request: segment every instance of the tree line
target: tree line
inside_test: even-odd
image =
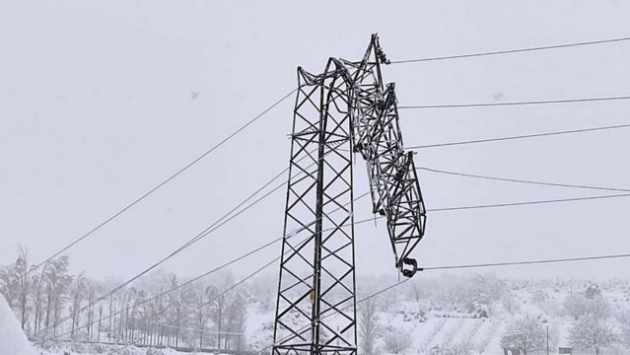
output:
[[[73,275],[69,270],[69,257],[62,256],[48,262],[39,270],[29,271],[30,267],[27,249],[20,248],[16,261],[8,265],[0,265],[0,291],[15,314],[28,338],[39,341],[71,340],[76,341],[126,343],[154,346],[166,346],[239,350],[246,350],[245,328],[247,304],[253,300],[246,287],[240,287],[223,295],[234,283],[230,274],[224,274],[210,282],[197,282],[186,285],[172,292],[161,294],[185,282],[172,273],[160,272],[149,275],[145,281],[118,291],[100,302],[94,302],[117,283],[110,281],[98,281],[87,277],[82,273]]]

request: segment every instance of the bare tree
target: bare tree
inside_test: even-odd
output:
[[[630,326],[625,325],[622,329],[621,334],[620,340],[623,345],[628,348],[630,348]]]
[[[216,289],[212,286],[205,287],[201,286],[195,288],[191,296],[194,299],[196,311],[195,318],[195,325],[198,330],[199,348],[203,348],[204,340],[204,333],[206,333],[206,325],[208,321],[209,309],[208,305],[208,301],[214,298],[217,293]]]
[[[227,319],[227,309],[229,304],[227,298],[221,294],[233,285],[233,281],[230,273],[221,275],[217,285],[217,293],[222,295],[215,297],[211,310],[211,317],[217,331],[217,349],[221,349],[221,340],[225,334],[222,334],[225,330]]]
[[[246,317],[245,312],[246,303],[245,302],[245,296],[243,296],[242,291],[233,296],[227,306],[226,313],[225,324],[224,349],[242,350],[245,346],[245,339],[244,334]]]
[[[183,295],[181,290],[170,293],[167,296],[168,311],[167,312],[166,322],[169,326],[168,331],[174,338],[174,344],[176,347],[179,346],[180,335],[181,317],[183,313]],[[177,277],[173,276],[170,281],[172,288],[178,285]]]
[[[376,339],[380,334],[381,330],[377,321],[377,314],[379,301],[377,297],[373,297],[359,304],[359,345],[362,353],[368,355],[374,355],[376,352]]]
[[[45,307],[44,300],[45,282],[44,271],[40,274],[35,273],[31,276],[33,289],[34,320],[33,321],[33,335],[37,335],[42,322],[43,315]],[[45,267],[49,265],[47,264]]]
[[[445,355],[469,355],[472,353],[473,349],[473,345],[469,342],[462,342],[452,345],[448,346],[443,349],[442,350],[442,354]]]
[[[65,255],[48,263],[44,270],[44,276],[46,291],[46,307],[44,324],[47,331],[53,326],[53,335],[55,335],[57,326],[62,309],[67,297],[67,295],[72,279],[68,272],[69,259]],[[48,334],[44,334],[46,337]]]
[[[10,266],[0,266],[0,293],[2,293],[11,309],[14,305],[16,296],[15,293],[16,288],[14,284],[13,272],[13,268]]]
[[[528,315],[523,318],[519,318],[512,321],[508,326],[507,331],[504,335],[501,341],[501,345],[505,348],[518,348],[525,354],[537,349],[541,349],[545,343],[546,337],[546,333],[540,321]]]
[[[587,315],[580,318],[570,332],[570,340],[574,347],[585,349],[593,349],[596,355],[600,354],[601,349],[612,345],[617,339],[611,328],[604,322],[592,315]]]
[[[71,289],[71,299],[72,299],[70,312],[72,321],[71,326],[71,338],[75,338],[75,330],[79,327],[80,315],[80,311],[81,305],[85,296],[86,290],[87,280],[82,274],[78,274],[74,279]]]
[[[95,287],[93,282],[86,281],[86,289],[85,293],[87,298],[87,301],[89,306],[87,312],[87,322],[86,326],[87,330],[87,340],[90,342],[93,334],[94,314],[95,314],[94,309],[94,301],[96,296],[96,292]]]
[[[520,305],[516,300],[513,293],[511,292],[507,292],[503,295],[502,299],[502,303],[503,307],[510,315],[514,315],[520,309]]]
[[[413,338],[411,332],[404,330],[400,328],[394,328],[387,331],[384,336],[384,344],[385,348],[389,353],[398,354],[403,353],[410,348],[413,343]]]
[[[20,315],[20,321],[22,329],[26,330],[26,325],[28,313],[28,296],[31,286],[30,278],[26,276],[29,268],[28,265],[28,250],[20,246],[19,249],[19,255],[15,265],[15,271],[14,276],[16,279],[15,285],[17,285],[18,289],[17,293],[18,297],[17,301]]]
[[[585,315],[591,315],[598,319],[606,319],[610,314],[610,307],[607,301],[603,297],[595,295],[589,298],[581,294],[573,294],[566,297],[564,304],[565,312],[570,315],[576,320]]]

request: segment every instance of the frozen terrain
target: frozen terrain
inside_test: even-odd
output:
[[[2,295],[0,295],[0,354],[5,355],[35,355],[35,353],[28,341],[26,336],[22,330],[19,322]]]

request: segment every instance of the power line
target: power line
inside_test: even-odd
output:
[[[290,167],[284,169],[270,180],[222,217],[193,238],[165,257],[121,284],[79,309],[78,314],[90,308],[133,282],[184,250],[191,246],[203,238],[212,233],[217,229],[229,222],[261,201],[285,185],[289,181],[286,180],[238,212],[231,216],[230,215],[247,202],[285,173],[289,171]],[[44,329],[43,332],[48,331],[51,327],[55,327],[72,318],[67,316],[51,326]],[[331,151],[329,151],[306,167],[307,169],[324,159]],[[308,178],[309,174],[304,171],[296,173],[296,177],[302,174],[306,175],[300,179]],[[297,161],[301,161],[309,156],[307,155]],[[364,194],[355,199],[359,199],[367,194]],[[297,232],[302,232],[305,228]]]
[[[235,131],[209,149],[179,170],[142,195],[108,218],[89,231],[66,246],[62,248],[41,262],[30,268],[22,277],[26,277],[31,272],[37,269],[69,249],[94,233],[115,219],[140,202],[193,166],[206,157],[218,148],[270,111],[293,94],[298,89],[294,89],[250,120]]]
[[[431,209],[426,211],[433,212],[437,212],[461,210],[481,209],[490,208],[497,208],[530,205],[557,203],[574,202],[581,201],[605,199],[625,197],[630,197],[630,192],[625,194],[604,195],[583,197],[571,198],[557,199],[541,200],[521,202],[505,203],[478,205],[464,206],[450,207]]]
[[[610,258],[617,258],[630,256],[630,254],[620,254],[622,255],[604,256],[596,256],[577,258],[554,259],[530,261],[523,261],[507,263],[478,264],[470,265],[435,267],[430,267],[422,268],[425,270],[447,269],[469,267],[500,266],[505,265],[528,264],[551,262],[573,261],[582,260],[590,260]],[[232,264],[267,247],[281,239],[280,237],[244,255],[189,281],[174,288],[154,296],[142,302],[148,302],[184,286],[220,269]],[[409,279],[405,279],[401,283],[395,284],[357,302],[357,304],[395,287]],[[258,271],[249,277],[251,277],[280,258],[276,258]],[[352,224],[357,224],[370,221],[373,219],[369,219],[355,222]],[[369,193],[365,193],[356,198],[356,200],[368,194]],[[534,201],[528,203],[540,203],[543,201]],[[481,206],[469,206],[468,208],[477,208]],[[432,211],[448,210],[446,209],[437,209]],[[448,209],[459,209],[463,207],[457,207]],[[115,316],[115,314],[109,316]]]
[[[609,259],[618,258],[625,258],[630,257],[630,254],[617,254],[613,255],[592,256],[552,259],[533,260],[525,261],[506,262],[494,263],[470,264],[445,266],[425,267],[421,269],[424,271],[431,271],[449,269],[476,268],[483,267],[511,266],[512,265],[523,265],[568,262]],[[401,285],[412,279],[408,278],[384,288],[356,302],[358,304],[368,300]],[[257,354],[273,346],[273,343],[256,351]],[[282,341],[284,341],[291,336],[283,338]]]
[[[432,105],[406,105],[398,106],[399,109],[440,109],[463,108],[486,107],[509,106],[539,105],[554,104],[564,104],[581,103],[598,102],[615,101],[630,100],[630,96],[619,96],[617,97],[582,98],[570,99],[547,100],[535,101],[525,101],[503,102],[477,103],[452,104]]]
[[[270,185],[281,176],[289,170],[289,167],[284,169],[261,187],[208,227],[165,257],[119,285],[110,290],[78,310],[78,314],[95,305],[135,281],[168,260],[204,238],[243,213],[276,191],[285,185],[289,181],[286,180],[245,207],[231,216],[229,216]],[[51,327],[55,327],[72,318],[67,316],[54,324],[44,329],[44,332],[48,331]],[[312,166],[327,155],[327,153],[322,157],[312,163],[307,168]],[[297,177],[304,172],[298,172],[296,175]]]
[[[436,212],[457,210],[486,208],[516,206],[546,203],[568,202],[586,200],[630,196],[630,194],[621,194],[617,195],[608,195],[566,199],[545,200],[512,203],[485,205],[462,206],[432,209],[428,209],[427,212]],[[258,252],[282,239],[282,237],[273,240],[237,258],[222,265],[173,288],[156,295],[141,302],[144,303],[149,302],[157,298],[174,291],[182,287],[198,280],[208,275],[235,263],[249,256]],[[342,225],[345,226],[361,224],[385,217],[377,217],[357,221]],[[353,199],[356,201],[370,193],[366,192]],[[294,236],[306,229],[307,226],[292,234]],[[105,298],[114,292],[108,292],[104,298]],[[56,337],[57,338],[67,334],[67,332]],[[436,268],[433,267],[424,269],[428,270]],[[332,229],[332,228],[322,230],[325,231]],[[341,208],[339,207],[333,212]]]
[[[355,306],[369,300],[398,286],[410,280],[410,278],[405,278],[403,280],[391,285],[384,288],[361,299],[356,301]],[[270,344],[260,349],[253,352],[260,353],[272,347],[275,344]],[[292,339],[297,335],[288,335],[278,342],[283,342]],[[305,326],[298,330],[298,334],[309,327],[310,326]],[[351,304],[347,306],[340,309],[344,310],[350,308],[354,305]],[[326,318],[333,314],[332,313],[328,315],[320,318]],[[328,311],[332,310],[334,308],[329,308]],[[324,314],[327,311],[325,311],[321,313]]]
[[[479,205],[475,205],[457,206],[440,208],[428,209],[425,211],[430,212],[441,212],[463,210],[485,209],[490,208],[499,208],[520,206],[544,204],[573,202],[593,200],[625,197],[629,197],[630,193],[625,194],[601,195],[583,197],[559,199],[540,200],[519,202],[506,203]],[[374,217],[353,222],[354,223],[344,224],[339,227],[347,226],[353,224],[355,225],[362,224],[380,219],[385,219],[385,216],[374,216]],[[325,231],[330,230],[331,228],[322,230]]]
[[[150,271],[162,263],[220,227],[239,215],[286,184],[286,181],[276,187],[219,225],[218,223],[227,217],[265,188],[268,186],[280,176],[287,171],[287,168],[255,192],[216,222],[201,233],[165,258],[120,285],[79,310],[81,312],[108,297]],[[620,194],[618,195],[610,195],[565,199],[534,201],[488,205],[464,206],[443,208],[439,209],[427,210],[434,212],[455,210],[513,206],[557,202],[564,202],[584,200],[629,196],[630,194]],[[359,224],[374,220],[372,219],[366,219],[368,220],[358,221],[350,224]],[[53,326],[57,326],[70,318],[63,319]],[[355,201],[369,194],[365,193],[355,199]],[[44,329],[44,331],[48,330],[49,328]]]
[[[624,197],[630,196],[630,194],[618,194],[614,195],[607,195],[583,197],[573,198],[559,199],[543,200],[519,202],[483,205],[461,206],[451,207],[432,209],[428,209],[427,212],[436,212],[462,210],[504,207],[552,203],[571,202],[589,200]],[[258,249],[243,256],[234,261],[228,263],[228,265],[233,263],[264,248],[281,239],[279,238],[263,246]],[[362,224],[374,220],[373,218],[362,220],[347,224],[345,225]],[[261,199],[267,196],[280,187],[284,186],[285,182],[274,189],[262,197]],[[369,192],[365,192],[353,200],[355,201],[369,194]],[[294,235],[306,229],[306,225],[303,229],[294,233]],[[229,219],[235,218],[238,214],[236,214]],[[194,281],[204,276],[204,275],[194,279]],[[239,212],[239,214],[246,211],[243,210]],[[567,185],[573,187],[577,187],[574,185]],[[261,200],[260,199],[253,203],[254,204]],[[335,211],[341,208],[339,206]],[[253,205],[249,205],[248,208],[252,206]],[[170,290],[165,293],[171,292]]]
[[[288,170],[288,168],[275,176],[260,188],[249,196],[235,207],[201,232],[165,257],[132,277],[78,310],[79,313],[91,307],[135,281],[168,260],[199,241],[216,230],[252,207],[286,184],[286,181],[271,190],[254,201],[238,212],[231,216],[231,214],[250,200]],[[69,315],[51,326],[54,327],[72,318]],[[43,329],[43,331],[48,331],[50,327]]]
[[[246,258],[263,250],[281,240],[283,239],[280,237],[270,241],[238,257],[229,261],[206,272],[194,278],[148,298],[136,303],[137,306],[150,302],[163,296],[197,281],[221,270]],[[109,319],[125,312],[124,308],[118,312],[111,314],[101,319],[101,321]],[[77,331],[83,328],[87,328],[99,322],[99,320],[96,320],[91,323],[82,325],[74,330]],[[68,332],[57,335],[51,340],[58,339],[71,333],[69,330]]]
[[[282,255],[275,258],[258,269],[236,283],[211,299],[201,304],[197,307],[193,309],[188,312],[186,312],[174,321],[182,320],[193,313],[213,302],[224,295],[253,277],[280,259]],[[126,348],[134,344],[130,343],[120,348],[114,350],[115,353]],[[143,340],[151,334],[148,334],[138,340],[139,341]],[[305,239],[301,244],[307,243],[310,239]],[[283,255],[290,254],[288,252]]]
[[[406,147],[408,149],[422,149],[438,147],[461,145],[483,143],[501,141],[522,139],[558,135],[580,133],[625,128],[629,128],[630,124],[620,124],[622,125],[603,126],[580,129],[548,132],[536,133],[534,134],[520,135],[499,137],[482,139],[450,142]]]
[[[211,299],[203,303],[180,316],[176,321],[181,320],[193,313],[213,302],[217,299],[223,296],[235,288],[239,286],[259,273],[280,259],[280,255],[270,262],[267,263],[233,285]],[[119,348],[113,350],[114,354],[130,346],[134,345],[133,342]],[[147,334],[142,337],[135,342],[141,341],[145,339],[151,335]]]
[[[268,242],[258,247],[251,251],[206,272],[192,279],[185,282],[137,303],[136,305],[140,305],[147,303],[197,281],[205,277],[240,261],[254,254],[259,252],[268,247],[283,239],[283,237],[279,237]],[[291,234],[286,236],[292,238],[308,228],[309,224],[296,231],[291,232]],[[99,320],[95,320],[93,323],[84,325],[78,328],[75,328],[75,331],[96,324]],[[118,312],[110,315],[100,320],[106,320],[124,312],[124,310]],[[349,202],[332,210],[330,213],[334,213],[351,203]],[[353,200],[354,203],[370,193],[368,192],[360,195]],[[52,340],[57,339],[71,333],[71,331],[55,336]]]
[[[507,178],[493,176],[472,174],[466,173],[443,170],[426,167],[417,167],[416,170],[421,170],[441,174],[482,179],[506,182],[528,184],[547,186],[571,188],[587,189],[596,190],[617,191],[630,192],[630,189],[606,187],[601,186],[583,185],[537,181]]]
[[[447,266],[425,267],[421,269],[424,271],[431,271],[447,269],[475,268],[484,267],[510,266],[513,265],[525,265],[550,263],[573,262],[578,261],[597,260],[619,258],[625,258],[630,257],[630,254],[617,254],[615,255],[589,256],[585,257],[562,258],[558,259],[549,259],[511,262],[491,263],[476,264],[456,265]],[[366,301],[403,284],[412,279],[408,278],[384,288],[356,302],[357,304]],[[255,352],[259,353],[269,348],[274,345],[273,344],[267,346]],[[281,340],[284,341],[291,336]]]
[[[506,266],[519,265],[542,264],[551,263],[574,262],[580,261],[599,260],[607,259],[626,258],[630,257],[630,254],[614,254],[612,255],[589,256],[581,257],[562,258],[552,259],[530,260],[525,261],[503,262],[492,263],[470,264],[443,266],[426,267],[422,269],[427,271],[436,270],[455,269],[474,268],[489,267]]]
[[[391,61],[391,64],[399,64],[419,62],[424,62],[444,60],[459,59],[486,56],[505,54],[510,54],[534,51],[558,49],[583,46],[629,41],[630,37],[622,37],[618,38],[608,39],[573,43],[553,45],[534,47],[530,47],[514,49],[495,51],[473,53],[456,55],[435,57],[430,57],[414,59]]]
[[[294,89],[246,123],[220,142],[147,192],[83,235],[47,258],[29,269],[24,276],[58,256],[95,232],[107,224],[150,195],[204,158],[274,108],[294,93],[298,89]],[[488,52],[439,57],[421,58],[408,60],[392,61],[391,64],[395,64],[464,58],[521,52],[554,49],[581,46],[627,41],[630,37],[623,37],[619,38],[564,44],[525,48]],[[621,100],[630,99],[630,97],[619,97],[615,98],[602,98],[567,100],[563,100],[540,102],[505,103],[483,104],[471,104],[475,106],[521,105],[526,104],[557,103],[612,100]],[[442,106],[424,106],[410,107],[401,106],[398,108],[421,108],[458,107],[471,106],[469,105],[444,105]]]
[[[572,262],[594,260],[599,260],[621,258],[626,258],[630,257],[630,254],[615,254],[611,255],[590,256],[582,257],[576,257],[566,258],[520,261],[492,263],[470,264],[443,266],[425,267],[421,269],[424,271],[430,271],[452,269],[474,268],[487,267],[509,266],[516,265],[523,265],[540,264],[553,263]],[[408,278],[384,288],[356,302],[358,304],[368,300],[403,284],[412,279]],[[273,346],[273,343],[256,351],[257,354]],[[287,336],[280,341],[285,341],[292,336]]]

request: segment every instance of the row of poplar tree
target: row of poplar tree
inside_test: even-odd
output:
[[[246,348],[244,335],[247,303],[252,300],[246,288],[240,287],[222,295],[233,286],[231,275],[225,273],[211,282],[198,282],[192,283],[160,296],[155,296],[177,287],[180,281],[174,274],[159,272],[150,275],[141,283],[121,290],[97,302],[106,292],[118,283],[112,280],[101,282],[87,278],[82,274],[74,275],[69,272],[69,258],[65,256],[52,260],[37,270],[28,271],[30,267],[27,250],[21,248],[15,263],[0,267],[0,291],[16,315],[24,331],[31,339],[45,342],[66,340],[92,342],[129,343],[140,345],[242,350]]]

